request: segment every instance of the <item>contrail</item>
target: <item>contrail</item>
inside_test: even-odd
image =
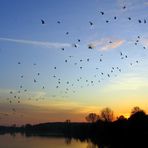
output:
[[[23,44],[28,44],[38,46],[50,48],[61,48],[68,47],[72,47],[72,45],[68,43],[64,43],[52,42],[39,41],[25,40],[16,39],[8,38],[0,38],[0,42],[1,41],[13,42]]]

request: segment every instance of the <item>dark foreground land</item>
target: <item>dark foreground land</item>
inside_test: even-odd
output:
[[[12,134],[19,133],[28,137],[31,136],[62,136],[70,140],[71,139],[73,138],[82,141],[90,140],[96,145],[100,148],[100,147],[105,148],[106,145],[107,147],[108,148],[126,148],[128,147],[133,148],[137,147],[140,148],[144,147],[148,147],[148,116],[143,112],[138,112],[133,115],[130,118],[126,119],[122,117],[118,118],[116,121],[110,122],[99,120],[93,123],[79,123],[63,122],[49,123],[45,123],[34,125],[27,124],[27,125],[20,127],[10,126],[12,127],[0,126],[0,134],[4,134],[8,133]]]

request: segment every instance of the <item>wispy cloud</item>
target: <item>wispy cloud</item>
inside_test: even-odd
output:
[[[118,39],[114,39],[102,38],[104,39],[97,40],[90,43],[89,46],[93,47],[91,48],[96,48],[97,50],[104,51],[108,51],[108,50],[116,48],[120,46],[124,43],[124,40]]]
[[[127,73],[120,75],[120,79],[119,77],[116,81],[113,81],[102,89],[104,89],[104,91],[127,91],[127,92],[139,90],[139,93],[143,91],[143,89],[148,87],[148,84],[145,82],[147,82],[147,78],[141,77],[140,76],[140,75],[133,73]]]
[[[144,2],[144,5],[147,6],[148,6],[148,2]]]
[[[143,39],[141,40],[141,44],[146,47],[148,47],[148,38]]]
[[[0,41],[15,42],[15,43],[24,44],[28,44],[38,46],[49,48],[61,48],[68,47],[72,47],[72,44],[66,43],[51,42],[42,41],[38,41],[26,40],[17,39],[9,38],[0,38]]]

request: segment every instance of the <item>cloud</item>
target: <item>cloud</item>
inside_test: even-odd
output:
[[[144,38],[146,39],[142,39],[141,42],[141,44],[146,47],[148,47],[148,39]]]
[[[148,2],[144,2],[144,5],[147,6],[148,6]]]
[[[134,91],[139,91],[139,94],[141,90],[142,91],[143,89],[148,87],[147,80],[148,79],[144,78],[137,74],[133,73],[125,73],[127,74],[123,74],[115,81],[111,81],[113,82],[109,84],[103,88],[105,92],[108,91],[112,91],[110,92],[117,91],[129,91],[127,92]]]
[[[15,42],[15,43],[24,44],[28,44],[38,46],[49,48],[61,48],[68,47],[72,47],[72,45],[68,43],[64,43],[52,42],[39,41],[25,40],[16,39],[10,38],[0,38],[0,41]]]
[[[116,48],[120,46],[124,43],[124,40],[118,39],[114,40],[116,39],[109,39],[105,38],[103,39],[99,39],[101,40],[94,41],[88,45],[91,46],[93,48],[97,48],[97,50],[102,51],[108,51],[108,50]]]
[[[101,48],[99,49],[103,51],[107,51],[107,50],[116,48],[122,45],[124,42],[123,40],[118,40],[108,45],[106,45]]]

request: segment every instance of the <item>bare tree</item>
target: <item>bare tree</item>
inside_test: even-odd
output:
[[[98,119],[99,121],[99,115],[98,115],[95,113],[91,113],[89,114],[84,118],[87,120],[87,121],[93,123],[97,121]]]
[[[104,108],[101,112],[101,119],[106,122],[110,122],[113,121],[114,115],[113,116],[113,112],[110,108],[106,107],[108,108]]]

